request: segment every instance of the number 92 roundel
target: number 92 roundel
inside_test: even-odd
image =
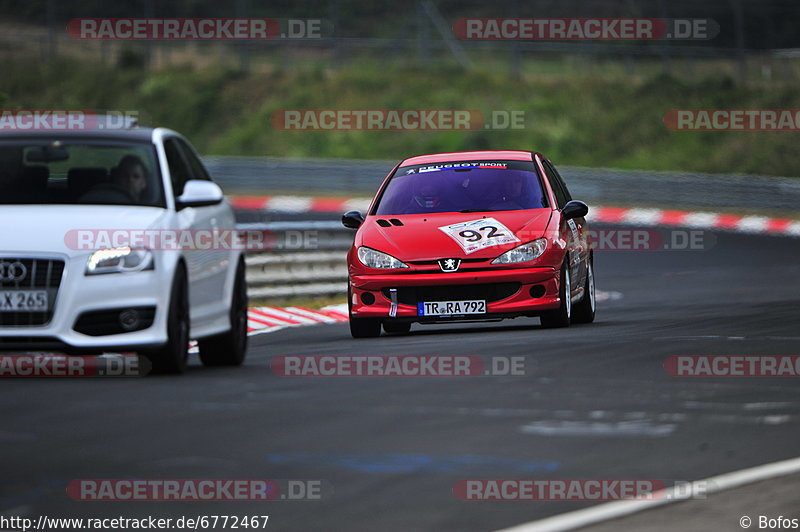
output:
[[[521,242],[510,230],[499,221],[494,218],[489,217],[440,227],[438,229],[442,231],[455,241],[463,250],[465,254],[470,254],[485,248],[513,243]]]

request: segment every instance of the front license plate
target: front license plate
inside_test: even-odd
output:
[[[48,296],[47,291],[4,291],[0,290],[0,312],[37,311],[48,311]]]
[[[465,300],[463,301],[452,301],[422,302],[418,303],[418,316],[437,316],[486,314],[486,304],[485,300]]]

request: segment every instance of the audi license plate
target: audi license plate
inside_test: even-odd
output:
[[[13,290],[15,291],[0,290],[0,312],[35,311],[48,311],[48,295],[47,291],[28,290]]]
[[[463,315],[486,314],[486,304],[485,300],[464,300],[462,301],[452,301],[422,302],[418,303],[418,316],[444,316]]]

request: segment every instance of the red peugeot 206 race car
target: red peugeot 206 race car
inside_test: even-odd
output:
[[[476,151],[417,156],[401,161],[383,182],[365,217],[358,211],[347,212],[342,219],[344,226],[358,229],[348,255],[350,327],[353,338],[379,336],[382,325],[386,332],[408,332],[412,323],[432,323],[497,320],[522,316],[539,317],[544,327],[561,327],[595,320],[593,257],[587,241],[586,215],[589,207],[573,199],[552,163],[540,153],[525,151]]]

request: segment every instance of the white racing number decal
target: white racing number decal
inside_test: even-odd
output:
[[[439,227],[439,229],[453,239],[463,250],[465,254],[470,254],[484,248],[503,245],[517,242],[521,242],[505,225],[493,218],[482,218],[480,219]]]

